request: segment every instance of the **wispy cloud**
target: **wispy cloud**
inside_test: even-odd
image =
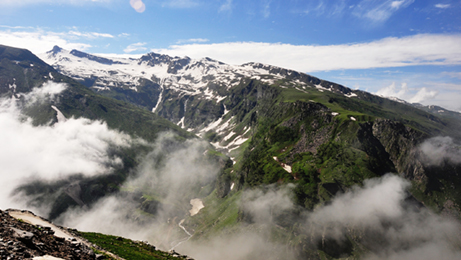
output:
[[[20,1],[10,0],[4,0],[0,1],[0,6],[18,7],[34,5],[41,4],[49,4],[62,5],[60,4],[73,5],[80,6],[90,4],[106,4],[114,2],[116,0],[24,0]]]
[[[461,79],[461,72],[443,72],[442,75],[447,76],[454,78]]]
[[[262,9],[261,11],[264,18],[268,18],[270,16],[271,12],[271,4],[272,0],[263,0],[262,5]]]
[[[397,1],[387,0],[383,1],[377,0],[363,0],[353,8],[353,14],[358,17],[367,19],[373,22],[383,22],[387,20],[397,11],[403,8],[407,7],[415,1],[413,0],[403,0]]]
[[[176,8],[190,8],[195,7],[199,5],[199,2],[194,0],[168,0],[170,1],[166,1],[161,5],[165,7]]]
[[[223,4],[220,6],[219,11],[220,12],[231,12],[233,7],[233,0],[225,0]]]
[[[208,39],[200,38],[193,38],[191,39],[179,40],[175,43],[177,44],[192,43],[202,43],[210,41]]]
[[[232,64],[242,64],[246,62],[260,62],[305,72],[347,69],[361,69],[426,65],[461,65],[461,34],[453,35],[422,34],[413,36],[398,38],[392,37],[370,42],[349,44],[316,46],[310,45],[295,45],[278,43],[244,42],[234,42],[214,44],[195,44],[173,45],[166,49],[155,49],[152,51],[179,56],[188,56],[194,58],[211,57]]]
[[[110,34],[105,33],[89,32],[70,31],[69,31],[68,34],[68,35],[73,36],[75,36],[87,38],[114,38],[114,36]]]
[[[142,42],[138,42],[140,43],[135,43],[131,44],[124,49],[125,54],[126,53],[129,53],[137,51],[144,51],[148,49],[144,46],[148,43]]]
[[[436,8],[445,9],[449,8],[451,5],[449,4],[442,4],[440,3],[435,5]]]

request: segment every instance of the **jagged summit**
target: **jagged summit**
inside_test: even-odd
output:
[[[171,89],[180,90],[189,95],[199,95],[204,93],[209,98],[220,100],[224,97],[209,87],[211,85],[225,86],[229,88],[238,85],[243,78],[249,78],[258,80],[268,84],[273,84],[278,81],[285,80],[285,87],[304,86],[315,87],[349,95],[353,93],[351,89],[298,72],[260,63],[246,63],[242,65],[230,65],[207,57],[199,60],[195,60],[188,57],[173,57],[165,54],[149,53],[137,59],[117,58],[104,58],[75,50],[67,51],[55,46],[52,50],[39,56],[44,60],[64,74],[85,82],[87,86],[99,91],[117,88],[130,89],[134,91],[138,91],[137,87],[142,85],[142,81],[147,80],[159,85],[163,89]]]
[[[63,49],[60,47],[56,45],[55,45],[52,50],[47,53],[51,53],[56,54],[62,51]]]

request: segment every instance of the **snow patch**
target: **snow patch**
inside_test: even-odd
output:
[[[353,121],[357,121],[356,118],[351,116],[350,119]]]
[[[346,94],[343,95],[347,97],[349,98],[353,97],[357,97],[357,94],[350,92],[352,93]]]
[[[56,106],[52,105],[51,107],[57,112],[57,117],[58,123],[65,122],[67,120],[65,116],[63,114]]]
[[[191,216],[193,216],[199,213],[200,210],[205,207],[201,199],[195,198],[197,199],[194,199],[190,200],[190,204],[192,205],[192,209],[189,211]]]
[[[292,173],[292,167],[286,164],[282,163],[281,162],[281,167],[282,165],[283,169],[290,173]]]

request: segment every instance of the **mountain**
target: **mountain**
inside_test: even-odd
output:
[[[408,256],[422,248],[428,248],[456,256],[460,252],[447,250],[461,244],[455,234],[460,226],[442,218],[446,215],[458,220],[461,212],[461,173],[459,121],[401,102],[355,90],[302,73],[259,63],[228,65],[208,58],[197,60],[150,53],[138,59],[106,58],[73,50],[67,51],[55,46],[52,51],[40,56],[49,66],[24,50],[6,48],[0,71],[5,95],[16,97],[15,89],[32,90],[50,78],[55,81],[63,80],[73,87],[59,95],[59,99],[38,109],[24,111],[43,124],[56,119],[56,111],[50,107],[54,104],[67,118],[71,115],[106,120],[108,125],[156,143],[147,147],[128,149],[124,168],[111,175],[101,175],[90,178],[31,183],[21,189],[35,205],[49,197],[55,199],[50,215],[54,219],[72,216],[68,221],[78,219],[95,221],[102,217],[96,228],[112,223],[111,230],[126,226],[149,236],[159,247],[184,249],[197,259],[210,259],[209,250],[217,251],[222,259],[324,259],[369,256],[387,258]],[[179,142],[170,136],[159,135],[159,130],[172,129],[181,137]],[[193,136],[195,134],[210,142],[216,150]],[[145,125],[152,118],[167,128],[159,129],[157,123]],[[190,212],[189,202],[196,210]]]
[[[398,119],[402,117],[409,121],[416,121],[414,116],[427,118],[432,116],[406,106],[401,102],[375,96],[363,91],[353,90],[335,83],[322,80],[303,73],[258,63],[249,63],[241,65],[230,65],[208,58],[194,60],[187,57],[171,57],[167,55],[152,53],[147,54],[137,59],[115,58],[105,58],[83,53],[75,50],[70,51],[64,50],[56,46],[53,50],[41,55],[41,58],[60,72],[77,80],[91,89],[106,96],[129,102],[148,109],[188,130],[214,142],[215,146],[228,149],[236,148],[248,138],[249,125],[243,125],[246,131],[241,130],[241,117],[236,120],[233,116],[239,113],[249,111],[234,111],[230,99],[244,93],[235,93],[235,90],[251,81],[293,91],[302,96],[311,93],[316,93],[313,97],[325,91],[340,99],[345,97],[357,100],[370,101],[381,108],[379,112],[371,115],[376,116],[384,116],[391,119]],[[426,130],[434,134],[439,131],[436,126]],[[356,101],[351,101],[358,106],[353,108],[362,112],[365,108],[360,108]],[[371,108],[371,113],[379,109]],[[437,121],[436,116],[430,119]],[[384,110],[390,110],[393,115]]]

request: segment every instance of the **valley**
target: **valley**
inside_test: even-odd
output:
[[[56,222],[86,232],[97,232],[139,240],[145,240],[163,250],[173,249],[196,259],[408,259],[426,254],[428,247],[434,255],[445,254],[449,260],[461,257],[461,231],[459,222],[461,209],[461,136],[459,132],[461,114],[454,111],[391,99],[356,90],[295,71],[258,63],[230,65],[208,58],[199,60],[149,53],[139,58],[109,58],[57,47],[37,57],[27,50],[0,45],[0,76],[1,114],[4,147],[17,147],[10,140],[29,140],[37,143],[34,149],[5,149],[2,175],[8,186],[4,185],[0,207],[24,207]],[[26,155],[22,161],[13,161],[20,155]]]

